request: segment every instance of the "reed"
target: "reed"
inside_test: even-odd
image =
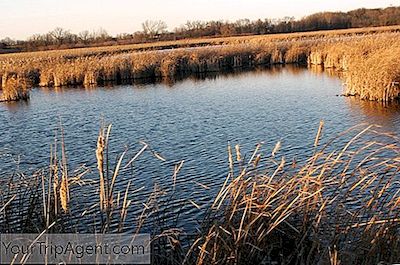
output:
[[[1,80],[2,86],[2,93],[0,97],[0,102],[3,101],[9,102],[10,101],[28,100],[29,98],[29,91],[27,87],[27,83],[25,77],[20,75],[20,74],[13,72],[9,73],[5,73],[3,74]]]
[[[105,141],[104,130],[101,130],[98,137],[97,144],[96,154],[97,164],[97,168],[99,172],[99,186],[100,208],[102,211],[107,208],[107,198],[105,188],[106,186],[104,174],[104,157]]]
[[[209,72],[216,72],[229,69],[245,68],[261,65],[286,64],[291,63],[317,65],[346,72],[344,80],[346,88],[343,94],[369,100],[390,101],[400,96],[398,58],[400,34],[397,27],[384,30],[372,30],[364,29],[341,31],[290,34],[274,36],[269,35],[238,37],[215,40],[195,40],[193,46],[208,44],[203,47],[184,48],[185,46],[175,45],[176,49],[158,50],[142,50],[131,47],[109,47],[15,54],[0,56],[0,70],[3,92],[9,99],[23,99],[28,97],[26,87],[40,86],[49,87],[72,86],[81,85],[86,86],[101,85],[107,82],[124,82],[135,79],[148,78],[162,78],[169,79],[176,76]]]
[[[6,54],[0,54],[0,60],[7,58],[17,60],[28,57],[33,58],[48,57],[64,57],[68,59],[90,56],[100,56],[110,54],[130,53],[135,52],[160,50],[182,48],[186,48],[210,46],[231,44],[233,45],[251,42],[267,41],[270,42],[293,41],[309,39],[308,40],[327,38],[333,38],[355,36],[366,34],[373,34],[395,32],[400,32],[400,26],[395,26],[370,27],[362,28],[357,28],[337,30],[324,30],[312,32],[282,33],[278,34],[256,35],[229,37],[221,37],[186,39],[174,41],[165,41],[140,44],[120,45],[85,48],[63,49],[44,51],[29,52]]]
[[[143,153],[147,152],[162,161],[167,160],[145,143],[131,158],[126,158],[127,149],[120,155],[114,169],[110,169],[107,152],[110,129],[102,129],[97,140],[98,144],[95,167],[106,174],[110,170],[110,180],[104,177],[104,189],[107,211],[97,203],[86,208],[79,204],[81,193],[73,187],[82,186],[86,190],[92,188],[100,193],[101,178],[90,182],[81,178],[88,170],[75,171],[71,175],[67,169],[71,200],[68,204],[68,214],[58,212],[50,206],[64,204],[56,199],[62,196],[61,188],[55,188],[60,195],[53,196],[53,188],[58,186],[58,168],[66,164],[66,158],[62,158],[65,149],[62,143],[51,145],[50,174],[48,179],[41,170],[29,178],[20,173],[21,180],[14,176],[12,183],[4,178],[0,179],[0,232],[36,232],[46,230],[53,232],[70,231],[123,232],[129,229],[139,233],[150,226],[153,238],[154,264],[377,264],[381,262],[395,263],[399,261],[400,232],[400,189],[398,182],[400,167],[400,151],[398,137],[380,131],[379,127],[371,125],[356,126],[327,141],[323,140],[324,123],[320,122],[313,144],[314,150],[310,156],[299,159],[296,163],[288,163],[280,152],[281,142],[277,143],[270,151],[259,143],[251,154],[243,154],[239,145],[228,145],[228,170],[226,179],[217,192],[211,205],[203,205],[197,202],[195,197],[182,198],[177,191],[182,187],[175,187],[182,184],[177,181],[179,172],[184,165],[183,161],[174,165],[170,188],[156,185],[146,201],[141,202],[144,206],[134,226],[130,227],[132,220],[126,220],[133,203],[134,183],[129,180],[121,190],[115,192],[115,183],[119,174],[124,174]],[[202,225],[192,237],[184,237],[185,231],[177,227],[174,220],[181,218],[181,213],[172,211],[169,203],[178,198],[182,203],[191,205],[198,211],[204,211],[205,217]],[[108,217],[99,223],[95,221],[104,211]],[[199,189],[211,189],[198,182]],[[78,224],[95,224],[89,227]]]
[[[362,99],[387,102],[392,101],[400,97],[400,75],[399,58],[400,46],[399,42],[400,36],[397,34],[383,34],[381,35],[360,37],[354,40],[350,40],[330,43],[321,43],[312,49],[309,59],[309,64],[316,65],[321,65],[327,68],[333,68],[340,71],[344,71],[344,75],[345,89],[344,94],[348,96],[356,96]]]
[[[399,188],[395,181],[399,176],[399,147],[395,144],[380,144],[376,142],[360,142],[364,135],[370,133],[375,134],[376,128],[372,126],[352,128],[350,141],[337,150],[329,150],[329,146],[339,139],[334,139],[325,146],[319,146],[323,122],[317,132],[314,145],[318,147],[313,155],[298,166],[286,164],[284,159],[275,161],[274,155],[264,159],[276,165],[270,170],[265,171],[258,169],[254,155],[248,160],[238,164],[236,175],[230,173],[215,199],[204,229],[191,248],[193,252],[189,263],[199,264],[330,264],[377,264],[382,261],[393,263],[400,259],[400,253],[397,247],[400,243],[399,225]],[[390,137],[392,143],[399,139]]]

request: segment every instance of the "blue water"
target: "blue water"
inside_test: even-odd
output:
[[[263,142],[263,150],[272,150],[277,140],[282,142],[281,153],[290,158],[301,157],[311,151],[320,120],[325,120],[324,140],[359,123],[381,124],[384,130],[396,134],[400,132],[400,108],[396,106],[386,106],[338,96],[342,90],[342,81],[336,76],[315,72],[299,67],[278,67],[246,72],[213,75],[202,78],[191,78],[173,83],[150,83],[93,88],[33,89],[29,103],[0,104],[0,168],[4,176],[9,175],[18,167],[20,171],[29,172],[48,165],[51,144],[54,139],[55,132],[61,121],[65,134],[65,142],[70,168],[76,168],[84,164],[92,170],[84,178],[97,180],[95,153],[98,131],[102,122],[112,123],[110,160],[115,164],[116,156],[128,147],[127,159],[131,157],[143,146],[138,141],[144,141],[165,158],[167,162],[160,161],[147,152],[134,164],[134,168],[122,172],[118,178],[116,190],[124,192],[128,181],[132,180],[131,195],[133,209],[128,217],[128,221],[135,218],[140,211],[142,199],[146,197],[157,183],[164,189],[172,189],[172,174],[175,163],[185,159],[184,165],[176,180],[176,194],[169,202],[173,207],[169,210],[183,212],[180,222],[186,225],[197,222],[202,214],[185,198],[190,198],[201,207],[209,203],[224,180],[228,170],[227,153],[227,144],[241,144],[242,152],[249,155],[256,143]],[[82,211],[97,201],[96,184],[83,190],[84,196],[78,200],[71,199]],[[204,184],[209,190],[197,184]]]

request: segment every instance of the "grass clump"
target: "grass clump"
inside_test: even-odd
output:
[[[399,59],[398,55],[400,51],[399,33],[387,34],[367,36],[360,36],[353,39],[343,41],[328,43],[322,43],[313,48],[309,58],[309,64],[322,65],[326,68],[334,68],[340,71],[344,71],[344,75],[345,89],[344,94],[348,96],[355,96],[367,100],[387,102],[397,100],[400,96],[400,74]]]
[[[41,232],[45,230],[52,232],[124,232],[129,231],[135,233],[148,232],[152,234],[153,264],[377,264],[381,262],[395,263],[400,261],[400,208],[400,188],[399,184],[400,158],[399,139],[392,135],[379,132],[378,126],[360,125],[352,128],[322,145],[323,125],[322,121],[313,144],[314,150],[310,156],[296,161],[284,157],[280,152],[281,142],[270,149],[258,144],[252,153],[244,154],[238,144],[234,148],[228,145],[227,177],[216,193],[215,198],[209,205],[199,205],[195,198],[182,198],[176,188],[178,175],[184,164],[183,160],[175,164],[170,184],[166,186],[155,185],[153,190],[143,202],[138,203],[144,205],[133,221],[128,215],[134,206],[133,196],[138,190],[130,180],[115,188],[118,181],[145,152],[162,161],[167,160],[145,143],[130,157],[127,149],[117,157],[114,168],[109,161],[109,142],[111,126],[101,130],[97,142],[96,159],[92,171],[96,176],[89,180],[86,176],[90,169],[68,170],[65,148],[62,141],[52,145],[50,174],[42,170],[28,178],[23,175],[14,175],[12,181],[6,182],[4,177],[0,197],[0,232]],[[204,219],[194,234],[179,227],[176,222],[181,218],[186,218],[181,211],[173,211],[170,204],[177,199],[181,202],[180,208],[187,204],[203,212]],[[85,190],[92,189],[99,199],[89,205],[82,204],[83,194],[79,190],[80,185]],[[67,207],[63,206],[63,197],[62,178],[68,184],[69,196]],[[198,182],[199,189],[211,189]]]
[[[1,79],[2,87],[2,92],[0,96],[0,101],[4,101],[8,102],[12,101],[27,100],[29,99],[29,91],[27,87],[27,82],[25,78],[20,75],[16,73],[12,72],[12,73],[4,73]]]
[[[399,190],[398,180],[400,167],[399,160],[399,147],[395,144],[383,144],[376,142],[360,142],[362,135],[369,133],[375,134],[374,127],[366,127],[352,132],[354,136],[338,150],[327,150],[337,139],[318,149],[306,161],[287,163],[283,157],[279,160],[274,157],[273,152],[265,159],[273,165],[268,171],[259,170],[259,155],[257,151],[246,161],[237,161],[237,171],[231,171],[210,209],[211,213],[204,232],[195,242],[194,253],[194,264],[203,264],[377,264],[382,261],[392,263],[400,260],[400,253],[398,247],[400,243]],[[316,136],[315,146],[318,146],[322,125]],[[395,137],[391,141],[399,141]]]

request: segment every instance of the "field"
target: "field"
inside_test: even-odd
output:
[[[122,45],[85,48],[70,49],[46,51],[5,54],[0,54],[0,59],[9,58],[9,57],[16,58],[20,57],[23,58],[33,56],[33,57],[52,56],[65,56],[69,57],[78,56],[101,55],[139,51],[148,50],[158,50],[176,48],[181,48],[196,47],[218,45],[243,43],[261,40],[279,41],[292,40],[307,39],[327,37],[337,37],[349,35],[350,36],[354,35],[391,32],[400,32],[400,26],[387,26],[385,27],[379,27],[361,28],[337,30],[306,32],[283,34],[259,35],[232,37],[208,38],[188,39],[173,41],[157,42],[141,44]]]
[[[219,71],[225,69],[250,67],[258,65],[284,64],[291,63],[324,65],[325,68],[334,68],[345,73],[345,95],[355,95],[367,100],[390,101],[396,99],[399,94],[399,74],[398,63],[400,27],[392,27],[372,28],[269,35],[190,40],[148,44],[39,52],[0,55],[0,80],[4,101],[29,98],[28,88],[40,86],[51,87],[84,85],[88,86],[99,85],[109,81],[118,82],[135,79],[153,77],[171,78],[177,75]]]

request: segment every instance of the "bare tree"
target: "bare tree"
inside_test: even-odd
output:
[[[186,29],[190,31],[191,30],[197,30],[204,29],[206,25],[204,24],[207,24],[201,21],[197,20],[195,21],[187,21],[185,25]]]
[[[97,41],[106,41],[110,36],[106,30],[102,28],[99,28],[97,31],[93,32],[93,38]]]
[[[88,30],[83,30],[85,31],[81,31],[78,35],[79,39],[85,44],[88,43],[91,38],[90,33]]]
[[[66,39],[67,39],[70,34],[70,32],[69,31],[59,27],[56,27],[52,32],[51,30],[50,35],[54,38],[58,45],[59,44],[63,44]]]
[[[166,32],[167,28],[167,24],[163,21],[160,20],[156,21],[150,20],[146,20],[142,25],[143,30],[144,34],[145,34],[151,38],[153,38],[161,34]]]

